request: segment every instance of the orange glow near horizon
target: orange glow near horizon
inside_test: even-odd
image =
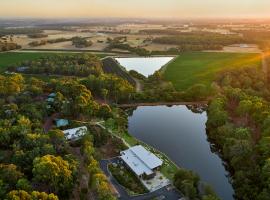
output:
[[[0,15],[3,17],[132,17],[136,18],[145,17],[158,17],[160,18],[165,17],[172,18],[195,17],[197,18],[202,17],[226,17],[235,18],[240,17],[255,18],[257,17],[262,18],[266,18],[270,17],[269,10],[270,4],[270,0],[237,0],[239,1],[231,0],[182,0],[138,0],[135,1],[131,0],[100,0],[2,0],[0,8]]]

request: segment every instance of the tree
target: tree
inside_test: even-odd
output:
[[[16,188],[19,190],[23,190],[28,192],[32,190],[32,188],[31,184],[27,179],[23,178],[19,179],[16,185]]]
[[[258,148],[259,152],[261,153],[265,160],[266,159],[270,157],[270,137],[264,137],[259,141]]]
[[[244,100],[240,101],[240,102],[238,106],[237,111],[241,116],[245,116],[247,122],[248,115],[250,112],[252,108],[252,101],[248,100]]]
[[[51,193],[52,194],[48,194],[44,192],[33,191],[32,193],[29,193],[23,190],[13,190],[7,194],[7,200],[58,200],[58,197],[55,195]]]
[[[220,200],[216,194],[211,186],[207,184],[204,184],[203,186],[204,194],[202,200]]]
[[[10,192],[7,195],[7,199],[10,200],[32,200],[32,199],[30,194],[23,190],[14,190]]]
[[[270,183],[270,158],[268,158],[265,162],[262,169],[262,175],[264,178],[264,180],[268,182],[269,185]]]
[[[40,158],[38,157],[34,160],[33,165],[33,169],[34,181],[42,183],[47,184],[54,190],[52,191],[60,192],[64,192],[71,188],[73,181],[72,172],[70,168],[70,166],[68,162],[64,160],[59,156],[56,157],[52,155],[47,155]]]
[[[1,180],[5,183],[9,183],[7,184],[11,187],[15,187],[16,184],[19,179],[23,177],[23,173],[18,170],[16,165],[12,164],[0,164],[0,174]]]
[[[101,92],[104,99],[105,103],[107,102],[107,98],[109,91],[106,89],[102,89]]]
[[[64,147],[65,141],[65,137],[63,131],[57,129],[55,130],[50,130],[48,133],[49,136],[54,147],[57,152],[60,152],[63,147]]]
[[[98,114],[98,116],[102,118],[107,119],[112,117],[112,111],[109,105],[105,104],[102,104],[99,109]]]
[[[198,100],[203,99],[209,94],[209,90],[207,88],[204,84],[196,84],[192,86],[186,90],[186,95],[185,95],[187,100],[191,100],[198,99]]]
[[[8,190],[8,184],[4,183],[4,181],[0,179],[0,198],[3,199],[4,199],[6,194]]]
[[[191,171],[186,170],[182,169],[180,169],[175,173],[174,177],[173,182],[174,180],[174,185],[187,196],[191,198],[192,199],[198,196],[198,189],[199,177]]]
[[[57,111],[58,111],[62,110],[64,101],[65,101],[65,99],[62,93],[61,92],[57,92],[54,100],[54,105]]]
[[[210,195],[207,195],[203,196],[202,200],[221,200],[216,196]]]

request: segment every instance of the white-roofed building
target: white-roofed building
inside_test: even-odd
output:
[[[142,146],[138,145],[121,152],[121,156],[120,157],[124,162],[137,176],[150,178],[154,176],[155,176],[155,171],[161,167],[163,163],[163,161],[161,160],[156,156],[152,153],[147,150]]]
[[[84,126],[80,127],[71,129],[65,130],[63,132],[65,136],[68,140],[76,140],[78,139],[87,133],[87,129],[88,130],[86,126]]]

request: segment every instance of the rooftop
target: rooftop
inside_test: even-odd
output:
[[[80,127],[71,129],[64,130],[63,132],[66,138],[69,140],[75,139],[75,140],[81,137],[86,134],[87,130],[88,130],[86,126],[84,126]]]
[[[55,122],[56,122],[56,126],[59,127],[63,127],[68,125],[69,123],[70,122],[66,119],[56,119]]]
[[[131,148],[121,152],[121,159],[139,176],[143,174],[150,175],[154,173],[153,170],[154,169],[162,165],[163,161],[161,160],[156,156],[152,153],[146,150],[143,146],[139,145],[132,147]]]
[[[51,98],[52,98],[56,97],[56,93],[52,93],[47,96]]]

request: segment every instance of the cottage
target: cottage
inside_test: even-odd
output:
[[[86,126],[84,126],[80,127],[71,129],[65,130],[63,132],[65,136],[68,140],[77,140],[81,138],[82,136],[86,134],[88,130]]]
[[[121,156],[120,157],[123,162],[139,177],[147,178],[151,178],[155,176],[155,171],[159,169],[162,165],[164,161],[161,160],[156,156],[152,153],[147,150],[142,146],[138,145],[121,152]]]

